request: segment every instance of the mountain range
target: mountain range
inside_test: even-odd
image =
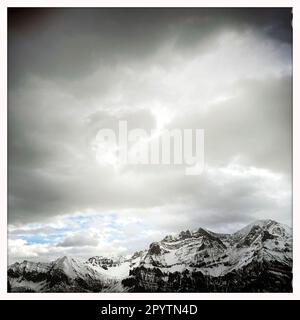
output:
[[[86,259],[65,256],[48,263],[24,261],[21,263],[17,262],[8,266],[8,292],[15,292],[292,292],[292,231],[290,227],[272,220],[260,220],[252,223],[232,234],[221,234],[202,228],[193,231],[187,230],[175,235],[168,235],[160,241],[151,243],[147,249],[135,253],[129,258],[96,256]]]

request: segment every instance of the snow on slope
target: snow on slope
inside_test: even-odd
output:
[[[186,269],[194,271],[200,270],[203,274],[217,277],[225,274],[235,269],[240,269],[255,260],[279,261],[287,265],[291,263],[292,257],[292,237],[290,228],[272,220],[259,220],[249,225],[237,232],[231,235],[219,234],[201,228],[196,231],[186,231],[174,236],[167,236],[162,241],[151,244],[149,250],[144,252],[133,260],[132,258],[132,267],[143,266],[147,268],[154,268],[158,267],[164,272],[184,271]]]
[[[202,228],[194,231],[183,231],[176,235],[168,236],[158,242],[151,243],[148,249],[135,253],[130,259],[96,256],[86,260],[64,256],[51,263],[37,263],[25,261],[21,263],[16,263],[8,267],[8,274],[12,288],[26,288],[37,291],[49,290],[49,283],[59,274],[59,282],[62,275],[68,279],[67,284],[79,280],[89,284],[93,280],[102,284],[101,291],[116,292],[124,291],[121,281],[129,276],[131,270],[142,267],[149,269],[158,268],[164,273],[182,272],[186,269],[190,271],[200,271],[205,275],[212,277],[222,276],[234,270],[239,270],[252,262],[273,261],[278,262],[284,265],[291,266],[292,260],[292,234],[290,228],[272,220],[259,220],[247,226],[234,234],[218,234]]]

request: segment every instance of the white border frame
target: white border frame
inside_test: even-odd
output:
[[[256,300],[300,299],[300,218],[298,213],[300,208],[297,196],[300,189],[299,182],[299,176],[300,152],[296,137],[300,137],[300,128],[299,124],[300,116],[299,107],[300,103],[299,96],[296,86],[300,81],[300,65],[296,57],[300,57],[299,37],[300,23],[300,9],[299,0],[254,0],[250,1],[240,0],[221,1],[217,0],[171,0],[125,0],[52,0],[2,0],[0,6],[0,76],[0,105],[2,109],[0,116],[0,163],[1,167],[0,176],[0,300],[93,300],[150,300],[161,299],[184,300],[188,299],[203,300],[243,300],[247,299]],[[7,173],[7,11],[7,7],[293,7],[293,271],[293,293],[154,293],[38,293],[7,293]]]

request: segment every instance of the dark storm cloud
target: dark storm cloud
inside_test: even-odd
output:
[[[255,29],[260,33],[284,42],[291,43],[291,9],[202,9],[87,9],[31,9],[9,9],[9,77],[11,86],[31,73],[37,74],[43,77],[73,80],[84,76],[90,73],[101,64],[112,65],[126,62],[123,60],[139,60],[154,54],[164,40],[174,38],[176,42],[176,50],[192,50],[195,44],[202,40],[202,50],[211,45],[210,40],[218,32],[223,29],[239,28],[240,30]]]

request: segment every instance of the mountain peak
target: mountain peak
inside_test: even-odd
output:
[[[151,255],[160,255],[161,253],[161,248],[158,242],[154,242],[150,244],[148,253]]]
[[[241,236],[248,234],[254,228],[258,228],[262,231],[267,231],[271,233],[286,234],[290,234],[291,236],[291,228],[283,224],[271,219],[260,219],[262,220],[257,220],[249,224],[243,228],[238,231],[234,233],[234,235]]]
[[[261,226],[265,226],[273,224],[280,224],[280,223],[274,220],[270,219],[259,219],[255,221],[251,224],[253,224]]]
[[[59,257],[59,258],[55,260],[55,265],[57,266],[69,264],[73,264],[72,263],[74,260],[74,258],[70,256],[66,255],[65,255],[61,257]]]
[[[219,292],[223,291],[242,292],[254,289],[260,291],[290,291],[292,275],[292,233],[289,227],[270,219],[256,220],[234,234],[221,234],[202,228],[192,232],[188,230],[180,232],[176,235],[166,236],[163,240],[151,243],[148,249],[134,253],[130,259],[114,259],[110,257],[96,256],[86,260],[65,255],[50,263],[45,263],[25,261],[8,266],[8,275],[11,288],[16,292],[23,290],[32,290],[36,292],[71,291],[90,291],[97,292],[102,291],[115,292],[140,290],[145,291],[174,291],[198,292],[202,290]]]

